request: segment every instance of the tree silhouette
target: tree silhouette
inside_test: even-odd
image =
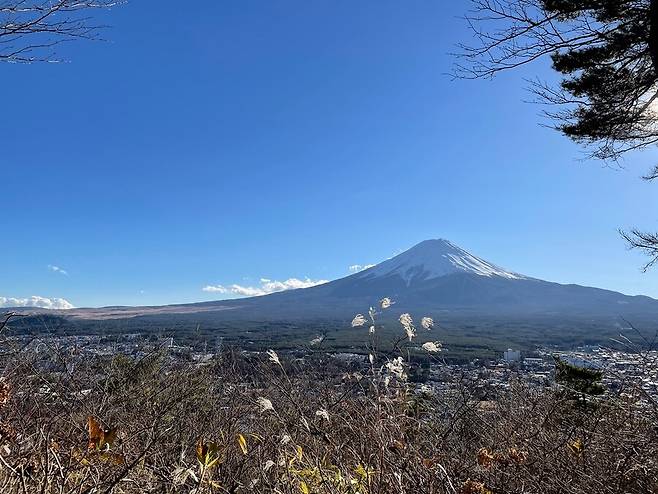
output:
[[[584,395],[599,395],[604,393],[605,389],[601,383],[602,377],[602,371],[579,366],[566,362],[558,357],[554,357],[555,363],[555,381],[569,389],[579,393],[584,399]]]
[[[552,68],[561,75],[560,84],[553,85],[534,80],[531,87],[540,102],[548,104],[550,109],[546,113],[560,132],[589,149],[592,157],[615,161],[630,151],[641,149],[658,143],[658,0],[471,0],[472,10],[465,16],[477,40],[473,45],[462,44],[454,75],[463,78],[489,78],[502,71],[514,69],[545,57],[551,58]],[[622,234],[631,246],[643,250],[651,259],[644,269],[658,261],[658,235],[633,229]],[[643,178],[650,180],[658,178],[658,164]]]

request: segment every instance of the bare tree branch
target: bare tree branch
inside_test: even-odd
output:
[[[637,229],[633,229],[629,231],[620,230],[620,234],[627,243],[631,249],[638,249],[651,259],[644,266],[642,271],[646,271],[658,262],[658,233],[643,232]]]
[[[7,326],[9,322],[12,318],[20,317],[24,317],[22,315],[14,312],[10,312],[3,315],[4,319],[0,321],[0,333],[2,333]]]
[[[38,0],[0,0],[0,62],[29,63],[41,61],[55,62],[62,60],[55,54],[55,48],[62,43],[79,39],[100,40],[100,31],[106,26],[94,23],[88,13],[93,10],[110,8],[125,2],[121,0],[58,0],[54,1]]]
[[[539,80],[531,80],[531,90],[538,102],[548,106],[544,114],[552,123],[552,127],[590,151],[588,156],[617,164],[625,154],[656,145],[658,141],[658,0],[471,0],[472,9],[465,18],[474,36],[473,44],[461,44],[453,73],[455,77],[469,79],[490,78],[501,72],[527,65],[539,59],[549,57],[553,69],[563,77],[558,84],[548,84]],[[630,246],[641,250],[652,259],[644,266],[645,270],[658,262],[658,234],[632,230],[621,234]],[[658,178],[658,164],[642,178],[653,180]]]

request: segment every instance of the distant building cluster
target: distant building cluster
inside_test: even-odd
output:
[[[538,350],[525,357],[519,350],[511,349],[504,351],[499,359],[474,359],[467,363],[433,362],[419,358],[412,358],[409,379],[423,390],[450,392],[466,384],[476,391],[476,396],[483,400],[495,399],[498,391],[510,387],[514,381],[522,381],[530,386],[543,387],[554,385],[555,357],[577,366],[600,369],[603,374],[602,383],[608,391],[623,395],[643,396],[658,402],[658,351],[637,353],[609,350],[598,347],[583,347],[572,351]],[[194,346],[178,344],[172,336],[157,336],[135,333],[107,337],[96,335],[32,337],[16,336],[8,338],[18,344],[23,352],[31,353],[52,372],[66,371],[72,374],[79,362],[90,357],[123,355],[138,358],[158,352],[174,362],[190,362],[196,365],[206,365],[223,350],[221,338],[214,342]],[[338,352],[331,354],[340,365],[366,372],[370,365],[363,354]],[[68,356],[65,369],[55,368],[58,364],[46,356],[54,353]],[[296,358],[305,359],[304,349],[288,352]],[[242,351],[246,355],[257,355],[259,351]]]

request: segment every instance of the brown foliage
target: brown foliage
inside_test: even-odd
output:
[[[183,365],[157,354],[136,359],[123,357],[80,359],[66,367],[55,353],[51,361],[39,363],[20,353],[5,361],[3,387],[12,390],[0,412],[0,492],[124,493],[153,492],[405,493],[410,492],[464,494],[541,492],[546,493],[644,493],[657,491],[658,434],[655,422],[633,402],[606,396],[584,406],[554,388],[534,390],[518,384],[502,394],[494,404],[483,408],[468,387],[437,395],[416,392],[405,383],[394,379],[386,384],[364,365],[364,374],[331,372],[327,356],[314,363],[297,360],[277,365],[265,357],[242,357],[226,352],[207,366]]]

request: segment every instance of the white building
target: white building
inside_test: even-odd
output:
[[[508,350],[504,352],[503,359],[507,361],[519,361],[520,359],[520,351],[509,349]]]

